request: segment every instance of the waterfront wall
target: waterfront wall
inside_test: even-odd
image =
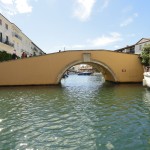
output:
[[[138,57],[138,55],[121,53],[111,51],[101,50],[89,50],[85,51],[82,50],[78,51],[67,51],[50,54],[41,56],[22,59],[5,62],[0,63],[0,86],[19,85],[45,85],[58,84],[60,81],[64,72],[71,67],[78,64],[85,63],[95,66],[100,69],[104,76],[106,80],[114,82],[119,82],[123,83],[128,82],[142,82],[143,78],[143,68]]]

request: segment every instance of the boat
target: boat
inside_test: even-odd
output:
[[[89,72],[79,72],[78,75],[91,75],[93,73]]]
[[[145,68],[145,71],[143,75],[144,75],[143,84],[143,86],[146,86],[150,88],[150,66],[149,66]]]
[[[95,72],[91,74],[94,76],[101,76],[103,74],[100,72]]]

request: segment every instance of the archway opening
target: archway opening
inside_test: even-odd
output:
[[[70,79],[70,77],[74,76],[78,77],[78,79],[76,78],[72,79],[74,83],[75,82],[78,82],[79,78],[79,76],[83,76],[81,77],[80,78],[80,82],[79,80],[80,84],[82,80],[86,78],[88,79],[92,78],[97,77],[97,80],[99,77],[99,81],[96,81],[100,84],[104,83],[106,81],[110,81],[115,82],[117,81],[116,77],[114,73],[109,66],[106,65],[100,62],[93,61],[91,62],[76,62],[69,65],[65,67],[61,73],[60,74],[58,78],[58,83],[60,83],[62,84],[65,79],[65,81],[69,79]]]
[[[60,83],[63,85],[69,86],[73,85],[71,86],[91,86],[89,85],[93,86],[96,85],[94,86],[102,85],[105,81],[105,79],[102,72],[102,69],[101,69],[95,65],[92,64],[92,65],[88,63],[80,63],[82,64],[78,64],[73,66],[66,70],[62,76]]]

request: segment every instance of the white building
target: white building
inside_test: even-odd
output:
[[[138,41],[135,45],[135,54],[140,54],[144,46],[148,45],[149,43],[150,45],[150,38],[142,38],[142,39]]]
[[[31,42],[32,55],[34,56],[37,55],[43,55],[43,51],[41,51],[41,50],[35,43]]]
[[[21,56],[24,51],[27,55],[28,56],[42,55],[45,54],[42,50],[31,41],[32,40],[28,38],[14,23],[12,23],[7,19],[0,13],[0,51],[6,51],[8,53],[12,54],[14,51],[15,49],[17,56],[21,57]]]
[[[12,36],[11,23],[4,17],[0,14],[0,51],[4,50],[8,52],[9,53],[13,53],[14,48],[14,44],[12,42]]]
[[[148,45],[149,43],[150,45],[150,38],[143,38],[136,43],[136,44],[128,46],[115,50],[115,51],[119,52],[130,53],[141,54],[141,52],[144,46]]]

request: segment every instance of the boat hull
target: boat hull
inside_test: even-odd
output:
[[[82,72],[78,73],[78,75],[91,75],[93,73],[89,72]]]
[[[150,72],[144,72],[143,76],[144,74],[144,77],[143,84],[149,87],[150,87]]]

